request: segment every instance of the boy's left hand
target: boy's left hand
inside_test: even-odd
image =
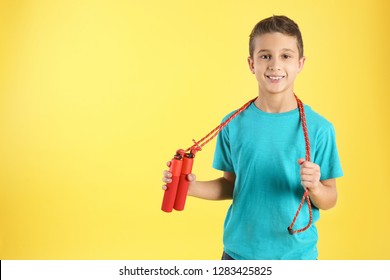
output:
[[[315,193],[318,189],[321,184],[320,181],[321,174],[320,170],[320,166],[312,162],[306,160],[302,158],[298,159],[299,160],[297,161],[300,166],[300,173],[301,183],[305,190],[307,190],[311,193]]]

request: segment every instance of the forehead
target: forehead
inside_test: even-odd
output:
[[[283,34],[278,32],[273,32],[275,33],[266,33],[255,37],[254,42],[254,49],[255,53],[263,49],[268,50],[277,51],[285,49],[290,49],[294,51],[298,52],[297,40],[295,36],[291,36]]]

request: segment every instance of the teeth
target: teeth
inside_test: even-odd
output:
[[[282,76],[268,76],[268,78],[270,78],[272,80],[280,80],[284,77]]]

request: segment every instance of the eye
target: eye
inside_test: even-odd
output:
[[[287,54],[283,54],[282,57],[284,59],[289,59],[291,56]]]
[[[263,59],[267,60],[271,59],[271,55],[261,55],[260,58]]]

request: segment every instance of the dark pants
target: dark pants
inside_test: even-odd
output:
[[[223,250],[223,254],[221,260],[235,260],[233,258],[224,251]]]

